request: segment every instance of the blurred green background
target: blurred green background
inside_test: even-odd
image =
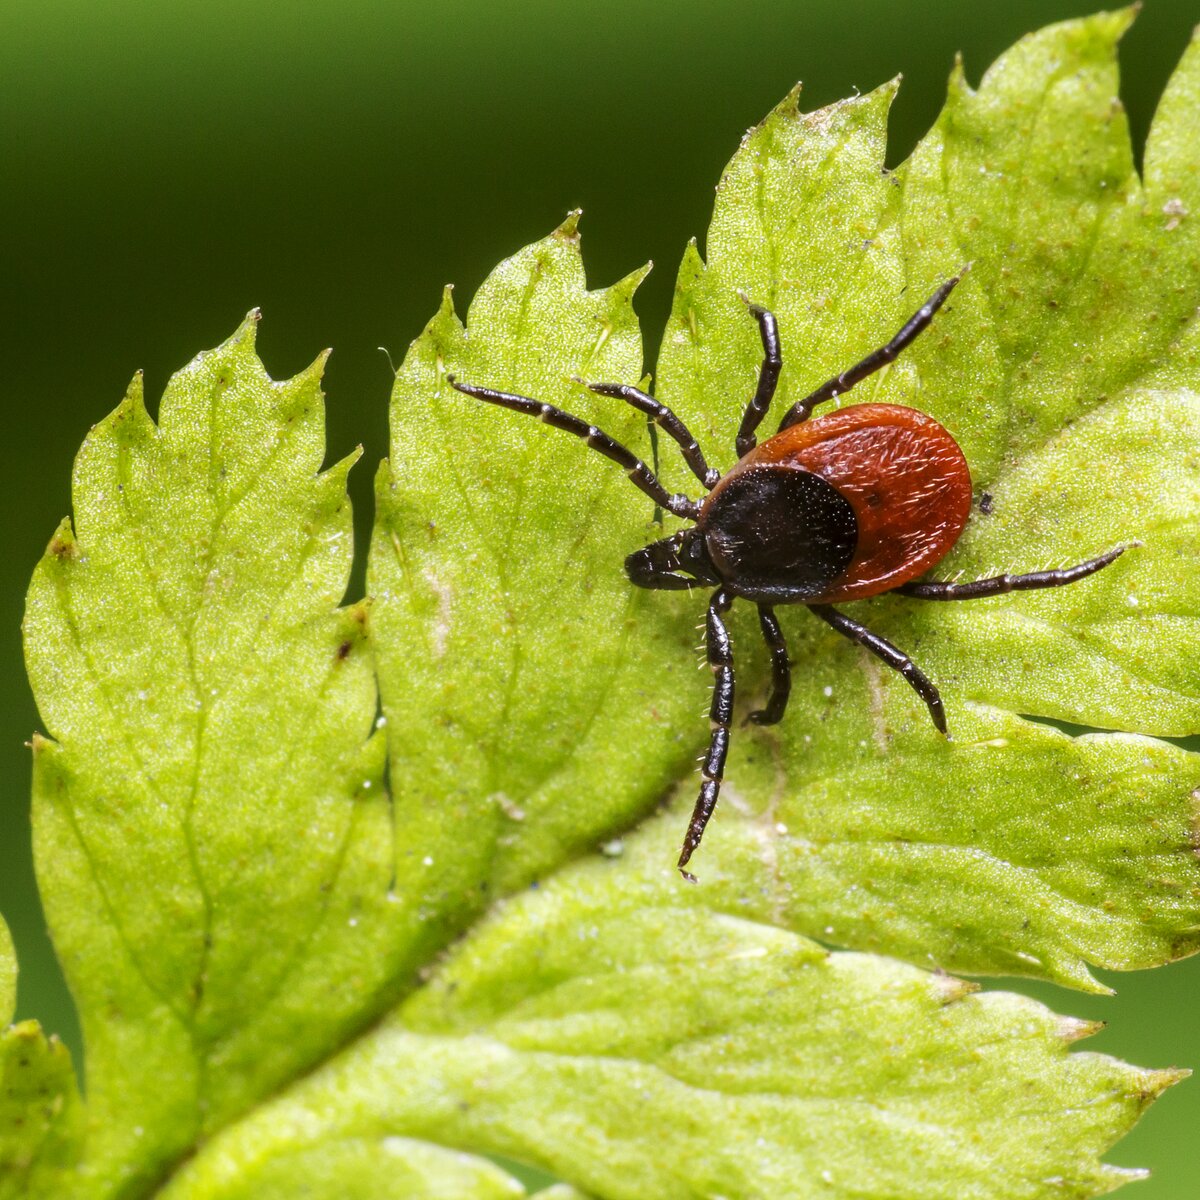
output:
[[[23,675],[18,628],[29,574],[60,517],[69,510],[70,462],[89,425],[117,403],[133,370],[144,367],[152,405],[170,372],[226,337],[252,305],[264,309],[259,348],[274,377],[290,375],[332,345],[327,381],[331,458],[365,442],[367,458],[351,478],[360,535],[370,523],[370,475],[384,450],[390,372],[380,344],[398,358],[435,309],[442,283],[455,282],[461,310],[494,262],[554,227],[569,207],[584,207],[584,249],[592,280],[606,284],[651,257],[659,264],[637,298],[652,360],[684,241],[707,227],[715,181],[742,133],[802,78],[809,109],[905,73],[893,120],[890,159],[899,163],[936,116],[955,51],[962,50],[971,81],[1010,43],[1037,25],[1091,11],[1093,5],[1046,0],[984,4],[936,0],[616,0],[570,7],[559,0],[294,3],[43,0],[7,6],[0,30],[4,382],[8,435],[1,440],[0,502],[7,543],[0,567],[0,908],[12,927],[21,960],[20,1015],[37,1017],[78,1049],[77,1027],[42,924],[30,866],[26,737],[39,724]],[[1115,1000],[1028,988],[1060,1010],[1111,1022],[1089,1045],[1149,1066],[1200,1065],[1200,959],[1142,975],[1111,978]],[[1148,1200],[1195,1199],[1200,1083],[1185,1081],[1110,1158],[1155,1169],[1136,1194]],[[1158,96],[1200,13],[1196,0],[1150,0],[1122,49],[1123,89],[1139,153]]]

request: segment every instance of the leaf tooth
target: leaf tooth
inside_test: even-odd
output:
[[[1098,25],[1109,25],[1112,31],[1113,40],[1116,41],[1126,33],[1140,14],[1142,7],[1142,0],[1136,0],[1123,8],[1106,13],[1097,14],[1095,18]]]
[[[798,81],[772,109],[757,123],[747,129],[740,140],[739,152],[745,149],[747,145],[769,128],[771,124],[779,120],[796,120],[803,119],[804,115],[800,110],[799,103],[803,84]],[[717,186],[717,191],[721,192],[728,170],[728,166]]]
[[[1114,989],[1098,980],[1089,969],[1086,963],[1077,957],[1063,955],[1043,964],[1052,972],[1051,977],[1062,984],[1090,994],[1101,995],[1115,995]]]
[[[35,730],[28,743],[35,759],[52,757],[60,752],[59,744],[54,740]]]
[[[1065,1042],[1070,1044],[1095,1035],[1106,1027],[1106,1022],[1065,1016],[1059,1016],[1057,1024],[1056,1033]]]
[[[71,518],[68,516],[63,518],[47,545],[46,554],[60,561],[73,558],[78,554],[78,545],[76,540]]]
[[[552,232],[551,236],[560,238],[577,244],[579,240],[578,226],[582,213],[582,208],[576,208],[569,211],[561,224]]]
[[[288,385],[299,390],[318,388],[322,380],[327,362],[332,352],[331,348],[326,348],[318,353],[312,362],[289,380]]]
[[[676,283],[676,292],[682,291],[695,285],[704,272],[706,265],[698,247],[697,238],[691,237],[686,245]]]
[[[980,984],[966,980],[945,973],[939,972],[930,976],[931,983],[935,992],[935,998],[944,1005],[952,1004],[961,1001],[980,990]]]
[[[261,310],[257,306],[248,312],[241,323],[231,336],[214,351],[207,354],[217,354],[239,352],[243,354],[255,352],[257,327],[258,323],[261,319]]]
[[[1166,1068],[1157,1070],[1134,1070],[1135,1091],[1138,1102],[1144,1107],[1156,1100],[1169,1088],[1191,1076],[1191,1070],[1184,1068]]]
[[[777,106],[775,111],[796,117],[800,116],[800,102],[803,86],[802,81],[797,81]],[[765,119],[760,125],[765,123]]]
[[[139,369],[133,375],[122,399],[115,412],[116,414],[127,413],[136,417],[139,414],[146,414],[144,399],[144,372]]]
[[[1148,1179],[1152,1173],[1146,1168],[1121,1167],[1111,1164],[1101,1163],[1098,1168],[1096,1174],[1096,1183],[1102,1192],[1096,1194],[1113,1191],[1129,1183]]]
[[[954,103],[973,96],[974,92],[966,77],[963,54],[959,50],[955,55],[954,62],[948,80],[946,109],[950,110]]]
[[[365,450],[360,442],[353,450],[322,473],[319,478],[322,483],[344,490],[349,471],[360,460]]]
[[[466,336],[466,328],[457,315],[453,299],[454,284],[446,284],[443,288],[441,300],[437,311],[424,328],[420,336],[410,345],[414,349],[427,341],[439,359],[451,346],[456,348]],[[400,370],[404,370],[403,364]]]
[[[341,659],[348,657],[352,649],[366,641],[370,634],[370,614],[373,601],[369,598],[364,598],[338,611],[339,623],[338,634],[339,644],[336,656]]]
[[[653,261],[649,260],[643,265],[637,268],[613,284],[609,290],[614,297],[623,300],[630,300],[640,285],[652,270],[654,265]]]

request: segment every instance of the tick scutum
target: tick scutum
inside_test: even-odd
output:
[[[780,465],[753,466],[732,474],[709,496],[699,521],[713,566],[732,592],[744,597],[769,599],[785,589],[793,597],[807,592],[819,597],[851,565],[858,542],[858,523],[850,503],[836,488],[812,472]]]

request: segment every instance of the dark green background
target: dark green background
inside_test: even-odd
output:
[[[890,159],[898,163],[936,116],[955,50],[963,50],[970,80],[1024,31],[1092,8],[1060,2],[955,3],[951,0],[612,1],[571,6],[559,0],[296,3],[36,0],[0,21],[0,160],[3,164],[5,435],[0,490],[5,541],[0,593],[0,909],[10,922],[22,962],[20,1010],[77,1043],[76,1027],[37,909],[29,852],[27,735],[39,723],[23,677],[18,630],[27,578],[57,521],[69,508],[70,461],[89,425],[116,404],[133,370],[145,367],[148,398],[158,396],[170,372],[229,335],[250,306],[264,309],[259,348],[273,376],[288,376],[332,345],[327,381],[332,458],[364,441],[368,457],[351,478],[360,532],[370,523],[370,476],[385,447],[389,369],[380,344],[398,358],[434,310],[442,283],[455,282],[461,308],[495,261],[550,230],[573,205],[585,208],[585,252],[592,280],[605,284],[651,257],[660,264],[637,299],[651,348],[658,342],[682,245],[707,227],[715,181],[742,134],[800,78],[810,108],[905,73],[894,116]],[[1112,1027],[1088,1044],[1150,1066],[1200,1065],[1200,960],[1137,976],[1108,978],[1121,994],[1109,1001],[1039,987],[1037,994],[1060,1010],[1109,1020]],[[1200,1085],[1189,1080],[1168,1096],[1111,1158],[1157,1171],[1135,1194],[1147,1200],[1195,1198]],[[1151,0],[1122,49],[1123,89],[1139,152],[1156,100],[1200,13],[1200,3]]]

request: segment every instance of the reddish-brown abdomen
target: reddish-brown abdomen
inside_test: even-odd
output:
[[[748,467],[767,464],[813,472],[835,488],[852,506],[858,525],[858,540],[853,558],[844,573],[832,580],[829,589],[812,601],[838,602],[878,595],[922,575],[946,555],[960,536],[970,514],[972,487],[966,458],[950,433],[934,419],[915,409],[892,405],[862,403],[788,428],[749,452],[721,481],[722,486]]]

